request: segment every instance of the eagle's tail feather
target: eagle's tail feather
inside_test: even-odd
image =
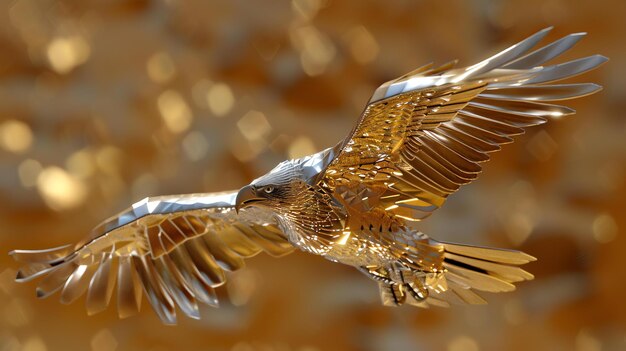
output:
[[[532,280],[534,276],[518,266],[537,260],[533,257],[520,251],[457,244],[441,242],[444,248],[444,259],[443,266],[445,270],[443,288],[439,287],[443,283],[436,283],[432,292],[431,297],[451,302],[470,304],[483,304],[487,302],[474,291],[482,291],[495,293],[500,292],[507,292],[515,290],[515,283],[526,280]]]
[[[496,292],[512,291],[516,288],[512,283],[528,280],[532,280],[534,276],[518,266],[537,260],[533,257],[520,251],[513,250],[489,248],[447,243],[442,243],[444,247],[444,262],[443,266],[447,271],[448,280],[456,280],[474,289],[483,291]]]
[[[401,270],[395,275],[401,278],[388,282],[379,282],[381,297],[385,305],[395,306],[405,304],[409,304],[421,307],[427,307],[431,305],[447,307],[450,303],[455,304],[484,304],[488,302],[475,291],[480,291],[496,293],[513,291],[517,282],[534,279],[533,275],[518,266],[535,260],[535,258],[520,251],[438,242],[430,239],[432,245],[443,246],[443,270],[439,272],[425,272],[418,269],[408,268]]]

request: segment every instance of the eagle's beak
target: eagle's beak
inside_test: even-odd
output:
[[[250,204],[257,201],[263,200],[263,198],[257,196],[255,189],[251,185],[247,185],[240,189],[236,197],[235,208],[238,214],[240,209],[246,207]]]

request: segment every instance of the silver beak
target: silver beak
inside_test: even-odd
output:
[[[255,189],[251,185],[247,185],[240,189],[236,197],[235,209],[238,214],[240,209],[246,207],[251,204],[258,201],[265,200],[257,195]]]

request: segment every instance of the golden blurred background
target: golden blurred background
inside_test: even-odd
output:
[[[0,308],[0,350],[50,351],[55,350],[230,350],[234,351],[399,350],[566,350],[589,351],[626,350],[626,125],[623,111],[626,106],[626,24],[626,2],[549,0],[489,1],[372,1],[304,0],[282,1],[85,0],[81,1],[9,0],[0,2]],[[204,307],[200,321],[181,318],[178,327],[163,326],[145,301],[140,316],[118,321],[115,309],[88,317],[81,300],[66,307],[55,298],[36,300],[32,283],[20,285],[13,282],[17,266],[5,253],[13,249],[41,249],[79,241],[96,223],[146,196],[236,189],[273,167],[277,162],[332,146],[349,132],[376,86],[431,61],[442,63],[458,57],[467,66],[552,24],[555,28],[548,38],[552,41],[572,32],[587,31],[590,35],[564,56],[571,59],[599,53],[612,58],[608,65],[571,81],[593,81],[606,87],[600,94],[569,102],[578,114],[529,131],[492,158],[482,178],[451,197],[447,204],[421,226],[423,231],[438,239],[521,249],[540,259],[527,267],[537,278],[521,284],[515,293],[486,296],[490,305],[446,309],[390,308],[380,305],[376,285],[352,268],[298,252],[280,260],[260,255],[248,261],[247,269],[233,277],[219,309]]]

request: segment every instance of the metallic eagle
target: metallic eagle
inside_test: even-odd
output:
[[[100,224],[81,243],[45,250],[15,250],[10,254],[23,265],[15,278],[20,282],[42,277],[36,291],[41,299],[59,291],[62,303],[70,303],[86,293],[86,305],[89,315],[106,309],[115,293],[119,317],[126,317],[138,312],[143,294],[164,323],[175,324],[177,308],[190,318],[199,318],[199,303],[218,306],[215,288],[225,283],[229,273],[243,268],[245,259],[263,251],[273,256],[282,256],[297,249],[354,267],[376,282],[384,305],[447,306],[451,303],[481,304],[486,302],[476,291],[501,292],[515,290],[514,283],[534,278],[519,266],[536,259],[524,252],[439,242],[419,231],[419,223],[443,205],[448,196],[476,178],[488,156],[528,127],[543,124],[548,118],[573,114],[574,110],[551,102],[586,96],[602,88],[592,83],[558,84],[553,83],[593,69],[608,59],[597,55],[553,65],[543,64],[570,49],[585,33],[572,34],[533,51],[533,47],[549,32],[549,27],[477,64],[464,68],[455,68],[455,61],[441,66],[426,65],[380,86],[374,93],[352,132],[336,146],[306,157],[282,162],[269,172],[237,191],[153,197],[146,198]]]

